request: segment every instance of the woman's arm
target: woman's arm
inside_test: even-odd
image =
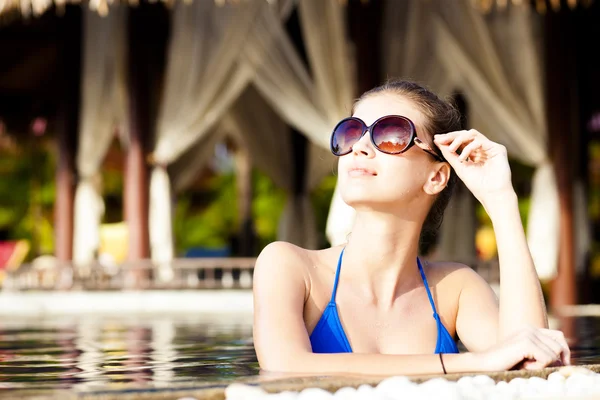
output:
[[[500,295],[498,341],[504,339],[527,326],[547,328],[547,317],[539,280],[527,244],[518,208],[517,197],[512,187],[511,174],[505,147],[491,141],[475,130],[453,132],[445,135],[436,135],[434,140],[459,177],[485,208],[493,223],[498,248],[500,267]]]
[[[483,205],[492,221],[497,243],[500,269],[500,279],[499,338],[502,339],[527,326],[531,326],[539,328],[547,328],[548,324],[544,300],[539,280],[527,243],[519,212],[516,194],[511,190],[487,200]]]
[[[310,291],[310,280],[304,267],[308,261],[303,258],[303,250],[291,245],[279,242],[266,247],[257,260],[254,275],[254,345],[261,368],[268,371],[299,373],[308,373],[317,375],[334,373],[384,375],[439,374],[443,369],[438,355],[391,355],[354,353],[336,354],[314,354],[303,319],[304,305]],[[520,336],[484,353],[444,354],[443,359],[447,372],[469,372],[502,370],[510,368],[529,356],[539,360],[539,365],[544,366],[554,362],[564,349],[549,336],[539,331],[530,331],[527,336]]]

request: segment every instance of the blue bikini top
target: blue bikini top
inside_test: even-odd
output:
[[[351,353],[352,349],[350,345],[339,317],[335,300],[344,250],[342,250],[338,261],[331,299],[316,326],[310,336],[310,340],[313,353]],[[417,263],[433,312],[433,316],[437,324],[438,335],[435,353],[459,353],[458,349],[454,340],[446,328],[441,321],[437,313],[431,292],[423,269],[420,261],[417,257]]]

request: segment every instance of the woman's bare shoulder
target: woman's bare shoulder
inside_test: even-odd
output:
[[[455,262],[434,261],[436,262],[426,262],[426,271],[428,279],[432,281],[431,284],[439,283],[445,286],[451,286],[460,290],[466,286],[477,285],[489,286],[485,279],[472,268],[466,264]]]
[[[304,293],[305,301],[310,292],[312,277],[311,273],[315,265],[321,265],[323,257],[331,253],[331,249],[317,250],[313,250],[305,249],[290,243],[281,241],[277,241],[269,244],[260,253],[256,261],[254,272],[255,291],[262,291],[267,288],[275,286],[281,286],[286,287],[291,290],[296,290],[300,287],[304,287]]]
[[[281,241],[277,241],[269,244],[262,250],[257,259],[256,264],[256,268],[299,268],[310,263],[311,259],[315,256],[310,254],[315,252],[312,250],[308,250],[287,242]]]

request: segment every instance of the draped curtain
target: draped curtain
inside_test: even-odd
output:
[[[349,114],[354,91],[353,62],[349,55],[343,6],[337,0],[302,0],[299,4],[300,20],[311,71],[305,66],[282,25],[281,19],[272,13],[264,13],[253,31],[255,38],[244,49],[243,56],[248,64],[254,66],[253,82],[258,91],[284,120],[307,137],[311,143],[309,149],[308,175],[303,192],[295,196],[288,204],[281,221],[281,232],[296,230],[295,234],[304,237],[300,242],[311,249],[318,245],[313,212],[309,194],[323,178],[335,168],[335,160],[328,151],[330,131],[339,120]]]
[[[539,17],[524,6],[509,7],[506,11],[483,16],[474,8],[469,0],[450,2],[439,0],[424,1],[413,0],[405,2],[387,1],[386,12],[384,53],[387,57],[385,74],[420,81],[445,97],[455,90],[460,90],[465,96],[469,105],[470,126],[479,130],[491,139],[504,144],[510,155],[537,168],[532,183],[532,193],[527,232],[528,240],[540,278],[551,278],[556,270],[558,239],[558,200],[555,179],[547,152],[545,113],[538,42],[537,44]],[[450,213],[445,224],[452,230],[445,229],[446,241],[450,234],[461,236],[461,221],[450,221],[455,213]]]
[[[83,14],[83,50],[81,92],[81,108],[79,132],[79,142],[76,158],[78,180],[75,197],[73,260],[76,264],[85,264],[94,260],[100,244],[99,230],[104,210],[101,187],[100,167],[117,128],[122,131],[125,125],[126,95],[125,72],[126,12],[128,7],[114,5],[107,17],[102,17],[92,10],[84,9]]]
[[[482,131],[491,139],[502,143],[507,147],[509,154],[525,163],[536,167],[532,183],[531,206],[528,219],[527,234],[530,249],[540,278],[549,279],[556,274],[559,230],[558,196],[553,168],[547,154],[547,134],[539,52],[535,39],[535,26],[539,21],[539,16],[525,7],[509,7],[505,13],[495,13],[485,18],[472,7],[468,0],[460,0],[461,7],[449,7],[447,3],[440,2],[435,26],[435,36],[438,41],[438,57],[447,70],[456,71],[455,82],[466,95],[472,110],[472,126]]]
[[[253,165],[265,173],[275,184],[287,193],[287,201],[280,222],[278,232],[278,240],[287,241],[302,246],[309,246],[305,232],[314,231],[314,227],[308,226],[310,220],[297,219],[297,225],[287,224],[283,222],[292,219],[296,207],[294,203],[294,182],[292,178],[294,174],[294,165],[291,144],[291,133],[289,128],[266,102],[258,92],[251,84],[240,97],[229,112],[225,120],[226,130],[232,133],[236,141],[248,151]]]
[[[150,187],[150,239],[152,258],[157,263],[169,262],[173,257],[170,179],[166,168],[187,150],[211,132],[224,113],[247,85],[251,77],[251,71],[238,65],[237,60],[255,20],[265,3],[259,1],[219,6],[212,1],[196,1],[191,4],[177,3],[173,12],[173,28],[169,44],[164,94],[160,108],[157,126]]]

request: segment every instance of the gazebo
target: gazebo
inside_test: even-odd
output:
[[[577,209],[585,206],[582,175],[572,154],[585,154],[584,122],[599,108],[599,81],[585,47],[592,46],[600,5],[586,0],[484,1],[409,0],[402,2],[378,0],[274,0],[166,2],[162,3],[90,1],[84,5],[36,0],[29,2],[1,2],[0,46],[4,56],[0,64],[0,114],[9,127],[25,118],[29,100],[37,97],[56,133],[59,156],[55,213],[56,257],[63,262],[82,265],[95,259],[102,212],[102,197],[98,181],[99,169],[111,141],[118,135],[127,151],[125,164],[124,213],[128,226],[130,263],[151,259],[155,265],[169,265],[174,258],[170,211],[174,197],[203,166],[216,142],[231,136],[241,147],[240,182],[242,226],[250,225],[248,172],[251,165],[262,169],[289,195],[280,226],[280,238],[308,247],[317,247],[315,224],[308,195],[336,165],[327,150],[330,127],[348,114],[353,98],[390,75],[422,81],[445,97],[461,93],[470,126],[505,144],[513,157],[535,169],[527,234],[541,279],[553,280],[552,305],[557,306],[576,303],[577,243],[589,243],[588,231],[575,216]],[[474,255],[473,196],[459,189],[442,229],[438,256],[468,262]],[[331,245],[343,242],[350,229],[353,213],[334,193],[326,234]],[[292,143],[293,131],[303,138]],[[33,51],[22,43],[38,46]]]

